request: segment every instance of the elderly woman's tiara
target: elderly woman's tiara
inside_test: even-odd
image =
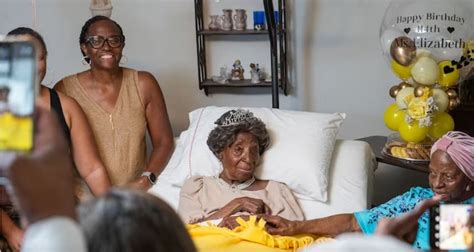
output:
[[[241,123],[250,118],[254,117],[253,113],[248,110],[241,109],[237,109],[235,110],[231,110],[222,115],[215,123],[216,124],[220,126],[225,126],[236,125]]]

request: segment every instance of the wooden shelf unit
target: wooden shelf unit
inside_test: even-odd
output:
[[[238,30],[226,31],[220,30],[216,31],[212,30],[208,30],[204,23],[203,0],[194,0],[195,8],[196,36],[198,73],[199,89],[204,91],[207,96],[210,88],[218,87],[221,88],[229,87],[234,88],[271,88],[272,92],[272,102],[274,108],[278,108],[278,86],[283,91],[284,95],[288,95],[287,86],[288,86],[287,47],[286,20],[286,0],[277,0],[278,4],[279,22],[275,24],[274,16],[267,13],[273,13],[273,0],[263,0],[263,4],[265,9],[267,25],[268,29],[259,31],[251,30]],[[232,40],[232,36],[247,36],[264,35],[269,36],[271,64],[271,71],[272,81],[255,84],[251,83],[250,80],[236,81],[230,81],[228,85],[212,81],[208,76],[206,54],[206,37],[211,36],[222,36],[226,39]],[[278,76],[278,79],[273,79]]]

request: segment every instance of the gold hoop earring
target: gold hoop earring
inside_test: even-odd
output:
[[[84,66],[92,64],[90,62],[90,57],[88,56],[83,56],[81,62]]]
[[[128,57],[125,55],[123,53],[120,61],[119,64],[124,65],[128,63]]]

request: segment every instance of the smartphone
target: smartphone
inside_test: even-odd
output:
[[[0,41],[0,151],[29,152],[33,146],[33,134],[34,130],[33,123],[33,117],[35,104],[36,90],[36,77],[37,73],[36,66],[36,57],[35,48],[32,43],[25,41],[7,41]]]
[[[469,249],[473,246],[474,232],[473,234],[474,222],[474,205],[470,204],[441,204],[430,209],[430,241],[431,247],[446,250],[464,250]]]

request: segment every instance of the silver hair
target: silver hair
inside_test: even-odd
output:
[[[270,144],[270,138],[266,126],[260,119],[256,117],[249,110],[236,109],[238,110],[231,110],[223,114],[215,123],[217,125],[210,133],[207,140],[207,144],[208,146],[215,156],[219,158],[219,154],[227,147],[233,144],[238,133],[245,132],[254,135],[257,139],[259,147],[259,154],[262,155]]]

